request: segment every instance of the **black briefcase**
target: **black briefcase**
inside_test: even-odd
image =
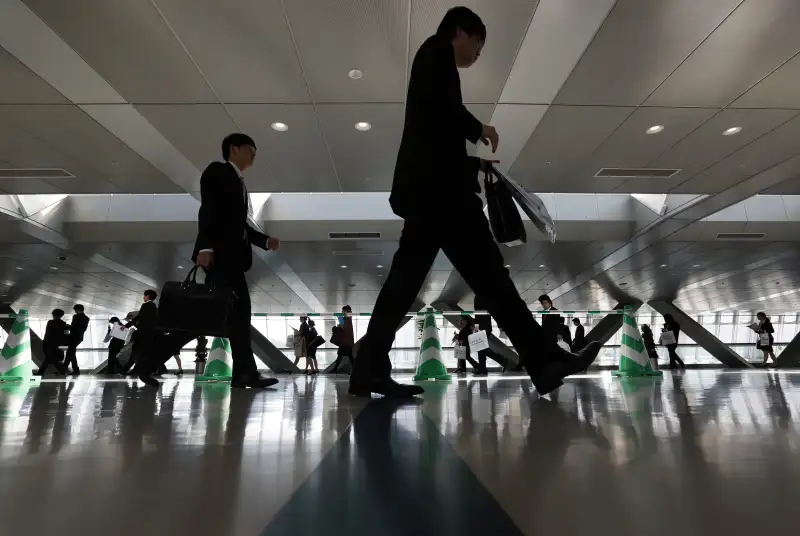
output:
[[[206,282],[198,284],[196,277],[199,266],[194,266],[184,281],[172,281],[165,284],[161,292],[158,314],[157,329],[168,333],[190,332],[197,336],[202,335],[220,337],[228,337],[228,320],[236,295],[230,288],[214,286],[213,273],[207,273]]]
[[[489,173],[485,173],[484,186],[487,203],[489,220],[493,235],[498,242],[506,246],[511,247],[524,244],[527,239],[527,234],[522,220],[508,185],[504,182],[494,177]]]

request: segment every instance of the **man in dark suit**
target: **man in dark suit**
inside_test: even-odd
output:
[[[156,359],[156,327],[158,311],[155,301],[158,293],[150,288],[143,292],[143,303],[137,315],[125,325],[125,329],[135,326],[136,330],[133,334],[133,346],[130,359],[126,366],[125,373],[135,364],[139,379],[148,385],[158,387],[158,382],[152,376],[153,368],[152,360]]]
[[[89,323],[89,317],[84,314],[84,306],[80,304],[76,304],[73,309],[74,313],[69,329],[68,346],[66,353],[66,358],[64,364],[64,371],[71,363],[72,367],[72,373],[79,376],[80,372],[77,361],[76,352],[77,346],[82,343]]]
[[[585,333],[585,329],[578,318],[573,318],[572,321],[575,327],[575,335],[572,342],[572,348],[574,352],[582,349],[586,344]]]
[[[261,378],[257,370],[253,354],[250,336],[251,316],[251,304],[245,274],[253,264],[252,245],[265,250],[277,250],[281,242],[276,238],[269,237],[249,224],[249,198],[242,174],[252,166],[256,155],[256,146],[252,138],[244,134],[236,133],[228,136],[222,141],[222,156],[225,161],[211,163],[201,175],[201,207],[199,213],[199,228],[192,261],[206,269],[217,284],[231,288],[236,295],[229,325],[233,365],[232,387],[266,388],[278,382],[273,378]]]
[[[563,332],[563,321],[562,316],[554,312],[559,310],[554,307],[552,301],[548,295],[544,294],[539,297],[538,299],[543,311],[554,311],[551,314],[543,315],[542,322],[542,327],[546,335],[547,340],[549,344],[557,344],[558,338]]]
[[[554,349],[543,356],[543,332],[520,297],[504,265],[503,257],[493,238],[479,197],[478,172],[487,169],[492,162],[468,156],[464,141],[489,143],[495,152],[499,139],[494,127],[481,124],[463,105],[458,68],[468,68],[478,59],[486,37],[486,28],[478,16],[466,7],[456,7],[447,12],[434,36],[425,41],[417,52],[412,66],[407,95],[404,129],[396,164],[390,202],[393,212],[404,219],[404,228],[392,266],[377,300],[369,327],[356,358],[349,391],[362,397],[373,393],[397,397],[410,397],[424,392],[419,386],[397,384],[392,380],[389,353],[397,327],[415,299],[438,252],[442,249],[476,294],[485,297],[488,310],[508,334],[540,393],[550,392],[560,385],[563,377],[587,368],[596,356],[599,348],[569,360],[553,358]],[[459,229],[455,232],[444,224],[448,221],[459,221]]]
[[[43,351],[46,358],[41,365],[37,375],[43,375],[51,364],[57,368],[59,374],[63,374],[66,370],[62,363],[63,357],[63,352],[59,347],[63,346],[67,340],[67,334],[68,326],[63,319],[64,311],[60,309],[56,309],[52,311],[52,319],[47,322],[45,333],[43,340]]]

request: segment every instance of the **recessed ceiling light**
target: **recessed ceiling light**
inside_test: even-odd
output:
[[[509,264],[504,265],[505,268],[509,268],[512,266]]]
[[[361,70],[357,69],[351,69],[348,73],[349,78],[353,79],[354,80],[358,80],[362,78],[363,74]]]
[[[22,271],[23,269],[22,267],[18,266],[15,269],[18,271]]]
[[[371,129],[371,124],[367,122],[358,122],[355,124],[355,128],[360,131],[367,131]]]
[[[665,126],[661,125],[654,125],[646,129],[646,134],[650,135],[657,134],[663,131]]]
[[[741,132],[742,131],[742,127],[738,126],[733,127],[729,128],[722,132],[722,135],[727,136],[735,135]]]
[[[702,265],[698,264],[694,264],[693,267],[694,268],[698,268]]]
[[[282,122],[275,122],[271,124],[271,128],[276,131],[283,132],[288,130],[288,125]]]
[[[546,268],[546,265],[542,264],[541,265],[540,263],[539,268]]]
[[[179,265],[178,264],[177,269],[183,269],[185,268],[181,265]]]
[[[665,268],[669,265],[665,264],[661,264],[660,266],[661,268]]]
[[[50,270],[56,271],[59,269],[55,266],[50,266]]]
[[[347,265],[341,265],[340,268],[345,269],[347,268]]]
[[[378,265],[375,267],[379,269],[383,268],[383,265]]]

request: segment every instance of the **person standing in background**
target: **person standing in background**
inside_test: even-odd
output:
[[[112,330],[121,328],[122,325],[118,317],[110,317],[107,337],[109,337],[108,356],[106,374],[111,375],[120,374],[124,369],[117,359],[117,356],[124,346],[126,340],[111,336]]]
[[[665,322],[664,329],[665,332],[671,332],[674,337],[674,343],[664,344],[667,349],[670,361],[669,367],[672,369],[678,368],[685,369],[685,365],[681,358],[678,355],[676,351],[678,343],[680,331],[680,326],[669,313],[662,316]]]
[[[756,348],[762,351],[764,359],[762,365],[766,367],[768,363],[768,358],[772,359],[773,363],[777,364],[777,359],[774,353],[773,347],[774,337],[773,338],[774,329],[769,318],[764,311],[757,313],[758,327],[755,331],[758,335],[758,340],[756,346]]]
[[[252,247],[275,251],[281,246],[277,238],[268,236],[256,229],[249,223],[251,208],[243,174],[253,165],[257,150],[253,138],[241,133],[227,135],[222,142],[222,157],[225,162],[211,162],[200,178],[201,204],[198,216],[198,233],[191,261],[209,271],[217,285],[232,289],[236,295],[229,318],[229,338],[232,352],[233,368],[232,388],[265,388],[278,383],[276,378],[261,378],[256,366],[251,343],[251,301],[245,273],[249,271],[253,263]]]
[[[43,375],[51,364],[56,367],[59,374],[64,374],[66,370],[66,366],[62,364],[63,356],[63,352],[59,347],[65,345],[67,341],[67,337],[66,333],[68,326],[63,319],[64,311],[60,309],[54,309],[52,312],[52,319],[47,322],[45,333],[42,344],[45,358],[36,375]]]
[[[152,355],[156,350],[155,345],[156,331],[155,327],[158,311],[155,302],[157,292],[149,288],[143,294],[143,303],[136,317],[125,326],[126,329],[136,326],[136,331],[133,335],[133,347],[129,367],[135,363],[139,380],[149,386],[158,387],[159,383],[151,376],[156,370],[152,370],[151,361],[156,357]]]
[[[352,367],[353,355],[353,350],[355,343],[354,330],[352,314],[352,309],[349,305],[345,305],[340,311],[346,316],[340,317],[340,324],[341,334],[337,352],[337,357],[331,373],[337,374],[342,360],[345,356],[349,359]]]
[[[562,316],[556,313],[552,313],[550,314],[542,315],[542,327],[546,334],[548,344],[554,346],[558,346],[558,339],[559,335],[563,335],[562,331],[563,323]],[[553,305],[551,298],[545,294],[538,298],[543,311],[559,311]]]
[[[573,318],[572,322],[575,327],[575,334],[573,338],[572,345],[572,351],[575,352],[580,351],[586,344],[585,333],[585,329],[578,318]]]
[[[72,374],[77,376],[81,373],[78,365],[76,353],[77,346],[83,342],[86,330],[88,329],[89,317],[84,314],[84,306],[80,304],[76,304],[73,308],[74,313],[69,329],[68,347],[64,364],[65,370],[71,363],[72,369]]]

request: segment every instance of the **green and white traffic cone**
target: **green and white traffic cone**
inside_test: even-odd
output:
[[[422,342],[420,350],[419,364],[413,381],[450,381],[450,377],[442,360],[442,349],[436,324],[435,314],[427,313],[424,318]]]
[[[213,339],[207,362],[203,374],[196,377],[196,381],[224,381],[228,382],[232,380],[232,363],[230,342],[226,339],[217,337]]]
[[[650,360],[637,324],[632,314],[626,311],[623,316],[623,330],[620,351],[620,356],[619,369],[613,373],[615,376],[626,377],[659,376],[663,374],[661,371],[653,370],[650,364]]]
[[[5,344],[0,353],[0,382],[26,382],[35,383],[40,379],[33,375],[33,368],[27,310],[20,310],[12,326]]]

